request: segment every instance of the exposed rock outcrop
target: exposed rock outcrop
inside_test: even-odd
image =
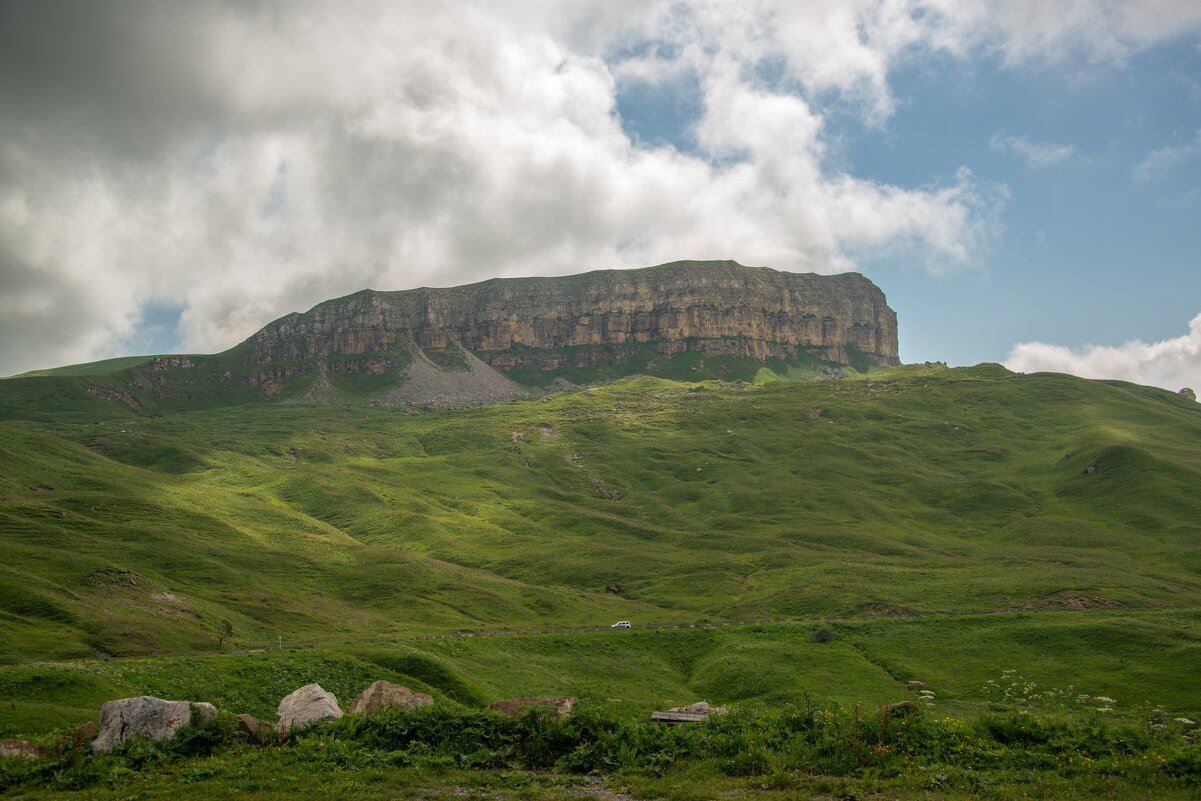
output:
[[[94,753],[105,753],[133,737],[144,737],[154,740],[169,740],[174,738],[179,730],[187,726],[205,727],[216,718],[217,710],[211,704],[182,701],[170,701],[148,696],[107,701],[101,708],[99,734],[90,746]]]
[[[723,380],[752,378],[766,361],[819,369],[821,377],[840,378],[848,367],[898,364],[897,321],[882,292],[865,276],[801,274],[724,262],[689,262],[632,270],[607,270],[554,278],[499,278],[467,286],[384,292],[365,290],[277,319],[234,348],[221,354],[153,357],[136,366],[86,379],[92,402],[120,403],[144,414],[164,402],[210,408],[257,401],[312,405],[370,405],[456,408],[497,403],[537,393],[591,385],[637,374]],[[95,439],[93,448],[103,454],[111,444]]]
[[[1196,395],[1193,389],[1185,387],[1179,390],[1178,393],[1181,396],[1189,400],[1193,401],[1197,401]]]
[[[387,709],[413,710],[431,706],[434,701],[433,697],[427,694],[413,691],[406,687],[389,682],[380,680],[375,682],[362,691],[352,704],[348,711],[352,714],[372,714]]]
[[[335,720],[344,716],[335,696],[322,688],[319,684],[313,683],[300,688],[282,699],[278,706],[276,728],[280,735],[287,734],[290,730],[302,728],[316,722]]]
[[[240,346],[252,383],[271,390],[295,374],[314,369],[315,360],[328,360],[331,371],[378,375],[407,368],[410,380],[428,381],[431,367],[442,376],[518,369],[548,372],[625,363],[647,346],[666,358],[684,352],[762,360],[807,354],[846,364],[858,353],[879,364],[898,363],[896,318],[880,289],[860,274],[827,275],[789,273],[728,262],[678,262],[639,270],[607,270],[557,278],[496,279],[464,287],[384,292],[368,290],[318,305],[306,313],[289,315],[268,325]],[[505,397],[516,393],[501,376],[488,373],[492,394]],[[397,397],[400,402],[425,402],[420,391]]]

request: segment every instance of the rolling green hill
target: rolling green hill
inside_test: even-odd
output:
[[[150,415],[94,418],[88,407],[0,423],[0,525],[6,554],[0,570],[0,685],[35,661],[216,651],[221,620],[235,630],[226,649],[303,644],[362,666],[365,649],[394,649],[419,659],[389,669],[475,702],[501,693],[571,691],[598,699],[781,699],[807,693],[847,700],[886,700],[915,678],[951,691],[963,710],[988,701],[985,682],[1015,667],[1041,682],[1193,711],[1201,708],[1195,668],[1201,661],[1201,497],[1201,406],[1158,389],[1054,375],[1018,375],[986,364],[975,368],[899,367],[837,381],[785,382],[765,368],[758,383],[685,383],[646,377],[471,410],[429,412],[258,404]],[[725,628],[686,664],[679,662],[686,632],[632,633],[628,652],[576,654],[567,634],[422,642],[415,635],[462,630],[597,626],[628,618],[637,624],[769,619],[798,621],[792,629]],[[66,697],[36,700],[59,723],[82,708]],[[820,651],[805,638],[823,619],[840,637]],[[638,689],[619,692],[618,663],[638,677]],[[141,684],[117,681],[105,692],[136,692]],[[46,675],[78,675],[66,662]],[[505,668],[516,657],[530,669]]]

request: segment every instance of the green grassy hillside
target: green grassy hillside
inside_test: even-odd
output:
[[[1201,605],[1201,406],[1160,390],[1053,375],[1015,375],[993,365],[967,369],[900,367],[836,382],[761,381],[740,386],[644,378],[469,411],[435,412],[251,404],[228,408],[113,417],[110,406],[79,406],[0,423],[0,663],[0,683],[17,681],[32,661],[217,651],[222,620],[233,626],[225,649],[300,644],[445,691],[469,704],[516,692],[570,691],[601,701],[785,699],[808,695],[852,701],[894,698],[911,679],[929,682],[957,710],[989,703],[988,681],[1010,668],[1047,687],[1201,710],[1199,609]],[[460,630],[766,619],[799,622],[708,631],[515,637],[420,641],[414,635]],[[108,696],[146,688],[121,678],[70,689],[93,669],[63,665],[46,669],[69,689],[9,707],[6,731],[22,731],[38,709],[59,723]],[[824,619],[839,636],[818,647],[806,635]],[[413,657],[386,667],[378,652]],[[61,375],[20,381],[81,381]],[[206,696],[221,700],[216,678]]]

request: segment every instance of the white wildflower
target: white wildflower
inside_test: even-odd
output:
[[[1103,696],[1097,696],[1093,699],[1100,703],[1107,705],[1112,705],[1117,704],[1115,700],[1111,698]]]
[[[1196,725],[1196,721],[1193,720],[1186,717],[1178,717],[1174,718],[1175,722],[1180,723],[1187,726],[1192,726]]]

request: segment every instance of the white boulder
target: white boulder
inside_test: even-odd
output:
[[[187,726],[205,727],[215,719],[217,711],[211,704],[182,701],[170,701],[148,696],[109,701],[102,705],[99,732],[91,747],[94,754],[107,752],[124,742],[137,736],[159,741],[173,739],[179,730]]]
[[[316,722],[336,720],[344,715],[335,696],[322,688],[319,684],[314,683],[301,687],[281,700],[278,706],[276,728],[280,735],[284,735],[293,729],[302,728]]]

